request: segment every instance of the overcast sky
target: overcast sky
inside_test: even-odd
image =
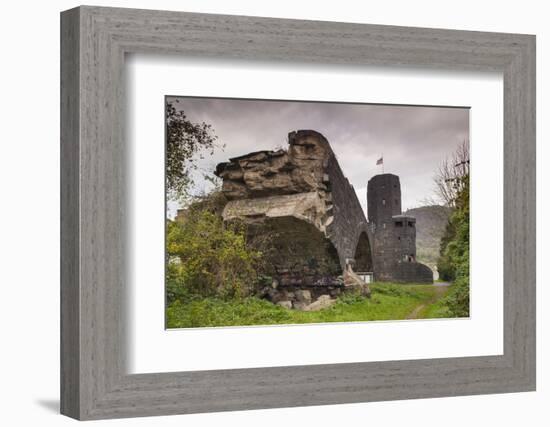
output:
[[[332,146],[344,173],[353,185],[366,212],[366,186],[370,177],[383,172],[375,161],[383,155],[385,172],[400,176],[403,210],[422,205],[425,200],[434,196],[433,176],[440,162],[453,151],[460,142],[469,139],[469,108],[457,108],[333,103],[243,100],[211,98],[168,97],[167,102],[178,100],[176,107],[184,110],[190,121],[210,123],[220,142],[226,145],[223,151],[219,150],[201,162],[201,168],[206,171],[213,171],[217,163],[254,151],[287,147],[287,136],[290,131],[304,129],[313,129],[323,134]],[[204,188],[206,184],[199,177],[196,181],[198,187]],[[175,203],[170,203],[170,214],[174,213]]]

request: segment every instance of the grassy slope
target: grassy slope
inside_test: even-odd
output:
[[[445,305],[444,298],[439,298],[438,300],[429,304],[422,309],[419,314],[419,318],[450,318],[455,317],[449,311],[448,307]],[[455,285],[451,284],[446,290],[442,297],[444,297],[450,293]]]
[[[436,287],[429,285],[397,285],[384,283],[371,285],[372,295],[371,299],[350,295],[346,295],[338,299],[337,303],[326,309],[315,312],[304,312],[286,309],[266,301],[255,298],[250,298],[240,301],[224,301],[213,299],[196,300],[185,304],[177,302],[168,307],[167,312],[168,328],[258,325],[364,321],[377,320],[395,320],[406,319],[414,309],[420,305],[424,306],[416,318],[443,317],[441,312],[432,307],[438,303],[433,300],[438,297]]]

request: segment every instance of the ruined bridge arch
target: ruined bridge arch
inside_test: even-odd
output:
[[[367,184],[369,219],[368,222],[353,187],[343,173],[326,137],[313,130],[300,130],[288,134],[288,149],[255,152],[231,159],[217,166],[216,173],[223,181],[222,190],[229,201],[223,211],[224,220],[240,219],[248,222],[253,233],[274,236],[275,251],[269,261],[274,275],[296,284],[326,283],[344,272],[349,260],[354,260],[355,271],[374,272],[374,280],[400,282],[434,282],[430,268],[416,261],[416,219],[401,214],[401,190],[398,176],[390,174],[375,175]]]
[[[229,201],[223,212],[224,220],[243,219],[251,224],[258,234],[269,232],[275,237],[276,253],[273,258],[274,274],[290,276],[292,280],[317,281],[342,274],[349,259],[359,258],[361,271],[373,271],[372,238],[360,203],[352,186],[344,175],[328,142],[320,133],[308,129],[288,133],[288,150],[253,152],[230,160],[217,166],[216,175],[223,179],[222,190]]]
[[[353,187],[345,176],[335,156],[331,155],[327,161],[326,174],[330,189],[333,203],[333,220],[328,229],[328,235],[338,250],[341,266],[345,268],[346,260],[352,259],[356,262],[355,270],[362,271],[373,271],[372,247],[373,237],[369,229],[366,217]],[[369,270],[358,269],[356,256],[361,256],[360,267],[370,266]]]
[[[354,269],[359,272],[373,272],[374,268],[372,245],[371,246],[372,237],[367,227],[360,227],[358,230],[353,258],[355,262]]]

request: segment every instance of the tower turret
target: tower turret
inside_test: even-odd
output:
[[[401,194],[400,181],[398,175],[388,174],[381,174],[373,177],[369,180],[367,188],[367,204],[369,221],[377,226],[391,221],[393,216],[401,214]]]
[[[429,267],[416,261],[416,218],[406,215],[402,215],[401,204],[401,192],[399,176],[391,174],[384,174],[375,176],[368,181],[367,192],[368,217],[374,237],[373,253],[375,281],[414,282],[429,283],[433,282],[433,274]]]

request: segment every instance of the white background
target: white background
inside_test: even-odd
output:
[[[3,425],[67,425],[73,421],[57,415],[59,374],[59,220],[59,11],[79,4],[71,1],[27,2],[3,4],[2,17],[1,117],[0,193],[2,203],[0,211],[0,282],[3,292],[0,304],[2,349],[0,359],[3,370],[0,390],[2,406],[0,417]],[[548,166],[548,150],[549,126],[542,120],[550,115],[548,80],[550,73],[550,30],[544,2],[526,0],[518,2],[464,0],[451,6],[445,1],[424,1],[362,2],[343,0],[336,2],[302,1],[265,1],[224,0],[158,1],[96,1],[102,5],[280,17],[493,31],[537,33],[538,111],[538,219],[548,210]],[[525,393],[284,409],[108,421],[109,425],[129,425],[245,426],[269,425],[286,426],[309,424],[328,426],[347,424],[397,425],[418,426],[517,425],[545,426],[549,424],[550,374],[547,361],[550,338],[548,331],[548,291],[544,286],[548,276],[542,267],[549,253],[541,241],[548,236],[548,224],[539,219],[538,259],[542,261],[538,270],[538,392]]]
[[[357,362],[502,354],[502,185],[503,168],[502,147],[502,76],[498,73],[481,73],[416,70],[393,70],[381,67],[367,67],[352,71],[336,67],[300,67],[253,61],[210,61],[134,55],[127,61],[130,162],[132,166],[130,207],[127,219],[131,225],[130,287],[130,372],[137,373]],[[471,196],[471,319],[457,319],[378,322],[335,323],[322,325],[271,326],[238,328],[206,328],[164,331],[164,122],[161,115],[164,105],[164,94],[275,99],[305,99],[330,101],[428,105],[470,106],[470,133],[472,163]],[[338,154],[338,145],[332,146]]]

